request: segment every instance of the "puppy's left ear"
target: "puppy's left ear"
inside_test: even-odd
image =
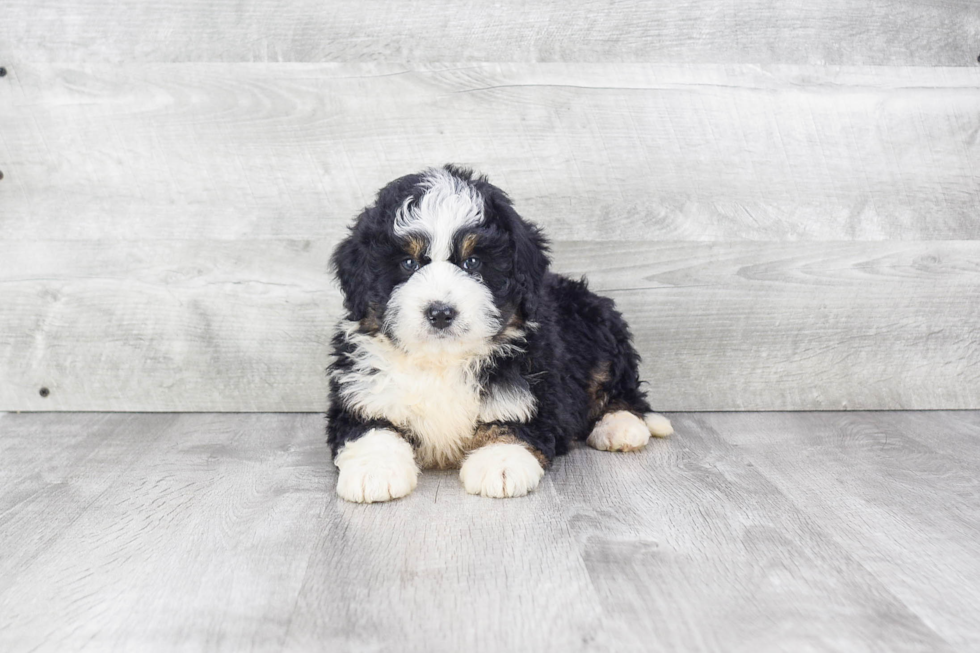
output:
[[[344,307],[348,312],[349,320],[360,321],[367,316],[369,304],[369,290],[372,276],[369,266],[367,249],[361,242],[360,224],[367,214],[367,209],[351,229],[349,234],[336,248],[331,258],[331,264],[340,283],[344,298]]]
[[[537,226],[524,220],[513,208],[507,195],[496,188],[490,195],[490,203],[493,210],[511,234],[511,242],[513,254],[513,277],[516,284],[524,319],[534,320],[541,294],[544,278],[550,263],[548,255],[548,243]]]

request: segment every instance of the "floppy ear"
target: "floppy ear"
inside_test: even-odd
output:
[[[340,283],[344,298],[344,306],[348,313],[349,320],[360,321],[367,316],[369,305],[369,292],[372,275],[369,270],[368,249],[363,243],[362,231],[358,228],[367,215],[367,210],[358,217],[347,238],[336,247],[331,258],[331,264]]]
[[[513,256],[513,275],[520,304],[524,318],[528,320],[534,320],[540,298],[544,278],[550,263],[548,256],[548,243],[537,226],[522,219],[513,208],[508,197],[501,191],[496,189],[491,193],[490,200],[493,209],[510,233]]]

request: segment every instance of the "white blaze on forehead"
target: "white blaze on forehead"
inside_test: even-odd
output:
[[[429,243],[427,254],[432,261],[447,261],[452,253],[453,238],[460,231],[480,224],[483,220],[483,198],[471,185],[442,169],[431,169],[425,173],[420,184],[425,190],[418,202],[413,202],[413,198],[408,198],[397,211],[394,223],[395,236],[406,237],[412,234],[421,234],[427,237]]]

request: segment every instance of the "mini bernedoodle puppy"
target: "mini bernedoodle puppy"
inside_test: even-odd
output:
[[[505,192],[467,170],[449,165],[396,179],[381,190],[374,205],[364,210],[331,257],[343,291],[346,314],[333,340],[334,360],[330,367],[329,441],[339,472],[337,494],[352,502],[379,502],[406,496],[415,489],[420,468],[457,467],[466,492],[491,497],[521,497],[537,486],[551,460],[577,439],[604,451],[629,451],[645,447],[651,435],[665,437],[673,431],[668,419],[651,411],[638,380],[638,358],[627,326],[611,300],[591,293],[584,284],[550,272],[546,241],[537,227],[518,216]]]

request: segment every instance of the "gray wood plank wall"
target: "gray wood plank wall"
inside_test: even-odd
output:
[[[603,61],[687,63],[809,63],[821,65],[895,65],[962,66],[975,61],[980,40],[980,13],[972,0],[824,0],[805,2],[690,0],[542,0],[532,3],[515,0],[445,2],[441,0],[292,0],[287,3],[228,0],[166,0],[150,3],[104,0],[7,0],[0,35],[0,56],[42,62],[264,62],[359,61],[464,62]]]
[[[654,404],[664,410],[980,408],[980,65],[980,5],[970,2],[845,2],[728,4],[701,0],[676,3],[547,3],[530,13],[514,2],[496,6],[423,2],[240,3],[175,1],[154,5],[12,1],[0,29],[0,179],[0,410],[324,410],[329,331],[339,312],[338,294],[326,268],[329,252],[353,216],[387,179],[448,160],[474,166],[510,193],[522,214],[542,225],[554,242],[556,270],[590,277],[593,287],[614,297],[633,325]]]

